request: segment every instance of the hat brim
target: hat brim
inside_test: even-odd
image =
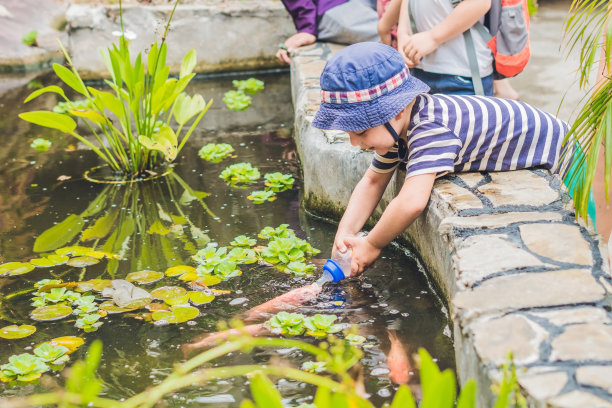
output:
[[[431,89],[425,83],[414,77],[410,77],[401,85],[392,91],[373,100],[361,102],[336,104],[322,102],[313,122],[313,126],[321,129],[349,131],[360,131],[376,127],[384,124],[397,115],[421,93],[426,93]]]

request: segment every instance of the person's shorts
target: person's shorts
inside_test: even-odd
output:
[[[378,18],[374,3],[369,0],[349,0],[347,2],[334,7],[325,12],[318,24],[318,30],[317,39],[320,41],[326,41],[343,44],[352,44],[360,42],[372,41],[376,42],[379,41],[379,35],[377,30]]]
[[[413,76],[426,83],[431,88],[430,93],[439,93],[453,95],[474,95],[475,93],[471,77],[460,76],[456,75],[443,74],[428,72],[418,68],[412,68],[410,71]],[[492,74],[482,78],[483,87],[486,96],[493,96],[493,74]]]

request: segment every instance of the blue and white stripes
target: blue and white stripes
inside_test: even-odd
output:
[[[564,175],[567,165],[566,159],[560,166],[559,161],[563,139],[568,129],[567,124],[551,115],[522,102],[496,98],[467,95],[420,94],[417,98],[407,135],[408,155],[406,167],[406,177],[429,173],[436,173],[438,177],[450,172],[489,171],[500,171],[520,169],[539,166]],[[399,163],[395,149],[391,149],[384,157],[377,154],[372,162],[371,169],[377,172],[386,172],[393,171]]]

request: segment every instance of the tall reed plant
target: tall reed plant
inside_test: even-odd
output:
[[[145,171],[153,169],[162,162],[173,162],[213,101],[207,103],[200,94],[188,95],[183,91],[195,75],[193,71],[197,62],[195,50],[189,51],[183,59],[178,77],[171,77],[166,59],[167,47],[166,39],[171,21],[179,1],[177,0],[168,20],[160,45],[154,42],[146,58],[140,52],[135,58],[131,57],[121,16],[121,34],[118,42],[100,53],[110,76],[105,82],[111,90],[100,90],[86,85],[74,66],[67,51],[59,42],[69,67],[58,64],[53,64],[53,70],[66,85],[89,102],[86,108],[73,106],[67,114],[45,111],[31,111],[18,115],[23,119],[38,125],[55,129],[70,134],[93,150],[111,169],[125,178],[140,177]],[[35,91],[26,98],[25,103],[43,94],[51,92],[60,95],[70,107],[73,103],[59,86],[52,85]],[[92,135],[78,134],[75,118],[83,120]],[[120,1],[120,16],[123,8]]]

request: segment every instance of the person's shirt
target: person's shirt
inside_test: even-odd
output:
[[[420,64],[416,67],[425,71],[434,73],[472,77],[464,37],[460,34],[443,43],[433,52],[423,57]],[[450,0],[409,0],[411,17],[414,21],[418,32],[423,32],[431,29],[443,21],[454,10]],[[471,35],[473,40],[479,67],[479,72],[482,78],[493,73],[493,56],[484,39],[475,29],[471,27]]]
[[[349,0],[282,0],[283,4],[289,13],[295,25],[297,32],[305,32],[317,36],[318,32],[317,26],[318,22],[325,12],[334,7],[344,3]]]
[[[438,178],[448,173],[483,171],[503,171],[537,167],[542,167],[562,175],[566,173],[570,154],[561,154],[564,137],[568,130],[567,124],[554,116],[522,102],[499,98],[467,95],[419,94],[413,107],[407,133],[407,153],[405,158],[399,159],[397,151],[397,144],[384,155],[375,154],[370,168],[377,173],[393,172],[402,161],[406,167],[406,178],[418,175],[435,173]]]

